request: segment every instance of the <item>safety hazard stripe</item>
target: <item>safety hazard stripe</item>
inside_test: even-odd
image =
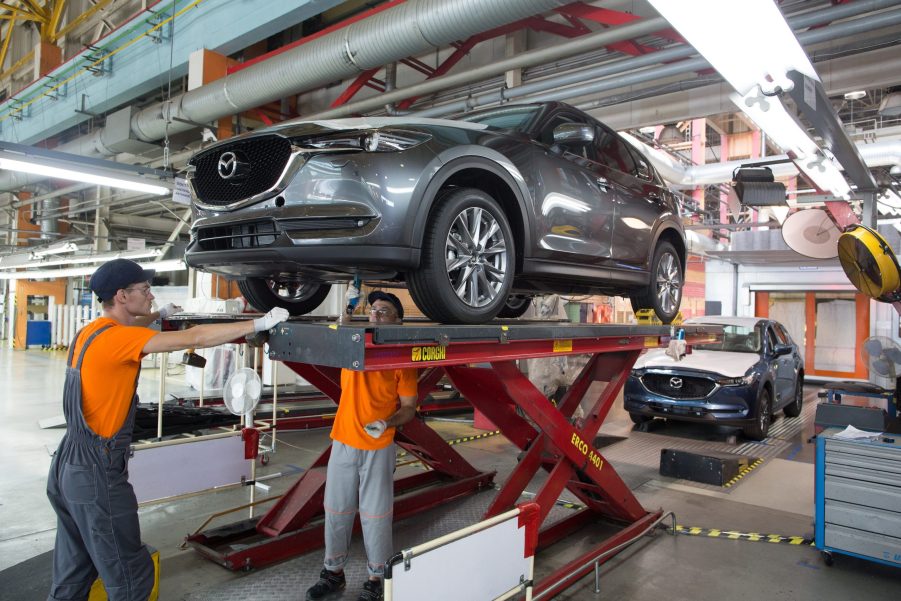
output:
[[[500,430],[495,430],[472,436],[463,437],[444,441],[450,446],[485,438],[500,434]],[[396,458],[400,458],[405,456],[409,453],[406,451],[399,451]]]
[[[730,487],[736,484],[746,475],[763,463],[764,459],[760,458],[755,461],[755,462],[744,468],[731,480],[723,485],[724,489]]]
[[[711,538],[726,538],[736,540],[745,540],[757,542],[778,543],[793,545],[814,545],[814,540],[799,536],[787,536],[749,532],[749,533],[726,530],[702,528],[698,527],[689,527],[678,525],[675,527],[676,533],[693,536],[701,536]]]

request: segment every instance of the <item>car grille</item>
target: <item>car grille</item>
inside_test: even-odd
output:
[[[644,387],[654,394],[671,398],[682,399],[693,399],[706,397],[715,389],[716,383],[712,380],[707,378],[663,373],[647,373],[640,378]],[[681,386],[675,385],[677,380],[681,382]]]
[[[286,219],[279,220],[278,225],[270,219],[227,225],[200,227],[196,232],[198,243],[201,250],[229,250],[265,247],[274,243],[283,229],[290,237],[292,232],[319,232],[329,230],[345,230],[361,227],[371,218],[347,217],[345,218],[320,218]]]
[[[200,201],[207,205],[216,206],[226,206],[261,193],[273,187],[283,172],[291,155],[291,144],[286,138],[274,135],[264,135],[230,143],[197,155],[191,159],[190,164],[194,166],[193,184],[195,192]],[[247,171],[239,178],[224,179],[219,172],[219,161],[223,154],[228,152],[234,153],[241,162],[248,165]]]
[[[196,231],[199,248],[205,251],[259,248],[273,244],[277,238],[278,232],[272,220],[266,220],[246,223],[201,228]]]

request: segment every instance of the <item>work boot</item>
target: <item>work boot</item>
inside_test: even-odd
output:
[[[343,590],[346,584],[345,576],[343,572],[338,573],[332,572],[326,569],[322,569],[319,580],[311,587],[306,592],[306,601],[317,601],[332,598]]]
[[[381,580],[368,580],[364,583],[362,591],[357,601],[383,601],[384,597],[383,592],[383,585]]]

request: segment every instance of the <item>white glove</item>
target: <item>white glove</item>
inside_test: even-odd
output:
[[[275,307],[262,317],[253,320],[254,330],[256,332],[266,331],[287,320],[290,316],[290,315],[287,309],[280,307]]]
[[[384,420],[377,420],[368,424],[364,428],[367,434],[374,438],[380,438],[382,434],[386,431],[387,425]]]
[[[173,303],[169,303],[159,309],[159,319],[166,319],[174,314],[182,312],[183,308]]]
[[[344,296],[345,300],[345,306],[352,311],[358,303],[361,294],[359,289],[351,283],[349,283],[346,291]]]

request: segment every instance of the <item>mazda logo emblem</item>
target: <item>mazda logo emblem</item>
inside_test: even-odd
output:
[[[225,152],[220,157],[218,163],[218,174],[224,179],[230,179],[236,175],[238,170],[238,159],[234,152]]]
[[[677,377],[672,377],[669,381],[670,387],[674,389],[679,389],[681,388],[683,384],[683,380],[681,378]]]
[[[221,154],[218,161],[217,168],[218,173],[221,178],[227,180],[239,180],[245,178],[248,174],[250,170],[250,164],[242,160],[242,157],[237,153],[233,151],[228,151]]]

